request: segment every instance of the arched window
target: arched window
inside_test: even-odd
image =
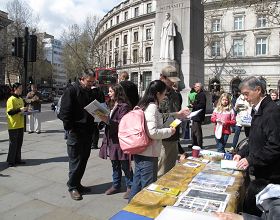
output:
[[[210,80],[209,83],[209,91],[211,92],[215,91],[213,92],[217,91],[220,91],[220,80],[216,78],[214,78]]]
[[[233,93],[235,91],[239,91],[239,86],[241,82],[241,80],[238,76],[237,78],[233,78],[231,82],[231,92]]]

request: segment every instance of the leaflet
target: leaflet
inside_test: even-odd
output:
[[[186,117],[189,119],[190,119],[195,116],[199,114],[197,113],[199,113],[204,109],[199,109],[199,110],[192,112]]]
[[[171,195],[176,196],[180,193],[180,189],[177,188],[167,187],[160,185],[152,183],[153,184],[150,184],[147,188],[147,190],[153,191],[165,194],[167,194]]]
[[[99,117],[100,119],[100,116],[107,116],[111,113],[110,112],[104,105],[105,104],[98,102],[100,101],[95,100],[93,101],[85,107],[84,108],[86,111],[94,117]]]
[[[237,163],[238,163],[237,161],[229,160],[221,160],[221,168],[226,169],[241,170],[243,170],[238,168],[237,167]]]
[[[230,195],[226,193],[221,193],[204,190],[201,190],[189,188],[179,197],[177,201],[173,206],[182,208],[190,210],[197,212],[208,212],[206,213],[215,212],[224,212],[227,204],[229,200]]]

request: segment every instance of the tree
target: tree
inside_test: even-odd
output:
[[[36,22],[38,22],[38,16],[35,16],[32,10],[29,5],[24,2],[20,0],[13,0],[12,2],[8,2],[6,6],[9,17],[13,22],[13,23],[8,26],[8,32],[7,36],[8,42],[12,42],[12,40],[16,37],[24,37],[24,31],[27,26],[31,28],[32,29],[36,28]],[[8,44],[8,54],[6,55],[7,59],[6,76],[7,74],[8,81],[10,81],[10,75],[13,74],[13,75],[21,77],[23,73],[23,58],[13,57],[11,53],[11,44],[12,43]]]
[[[63,58],[64,65],[68,76],[68,78],[75,78],[79,76],[77,75],[87,68],[95,68],[96,59],[100,58],[100,54],[94,42],[95,34],[95,30],[98,24],[99,18],[96,16],[88,16],[82,26],[76,24],[69,26],[68,30],[63,32],[63,36],[64,36],[62,40],[64,45]]]

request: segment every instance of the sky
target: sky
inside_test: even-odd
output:
[[[97,15],[102,18],[105,14],[124,0],[21,0],[22,2],[27,3],[31,7],[34,12],[34,14],[39,16],[39,21],[38,25],[39,29],[39,32],[46,32],[55,36],[58,40],[61,36],[63,30],[67,30],[70,25],[75,24],[80,24],[84,23],[86,17],[90,15]],[[14,0],[0,0],[0,10],[7,12],[6,8],[6,4]]]

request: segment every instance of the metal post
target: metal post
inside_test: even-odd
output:
[[[24,55],[24,73],[22,78],[23,86],[23,95],[26,96],[27,94],[27,80],[28,64],[28,48],[29,38],[29,34],[28,27],[25,27],[25,34],[24,39],[25,37]]]

